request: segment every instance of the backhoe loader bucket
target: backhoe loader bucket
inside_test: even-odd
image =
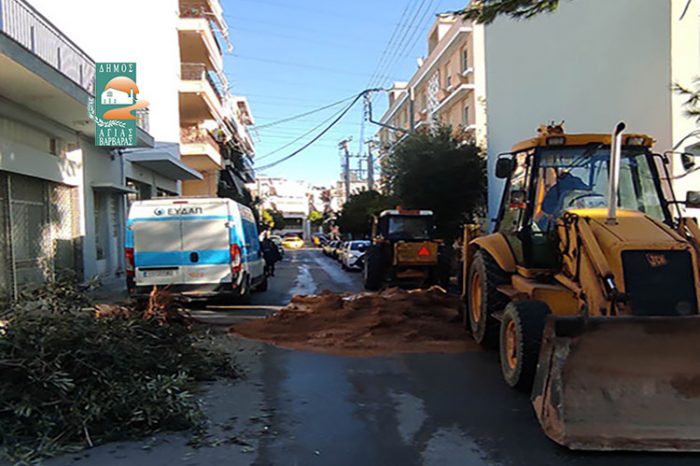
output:
[[[537,416],[544,431],[552,440],[571,449],[598,450],[700,451],[700,317],[614,317],[578,318],[549,316],[545,328],[532,398]]]

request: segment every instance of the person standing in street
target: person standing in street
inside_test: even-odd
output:
[[[261,244],[261,248],[263,253],[263,257],[265,262],[265,276],[270,277],[274,276],[275,269],[275,265],[277,261],[281,260],[281,255],[277,245],[273,241],[266,237]]]

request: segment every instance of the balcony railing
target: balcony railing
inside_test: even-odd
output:
[[[218,50],[219,54],[223,54],[221,46],[219,43],[219,41],[214,33],[214,29],[212,26],[212,21],[211,14],[198,7],[190,7],[180,11],[180,18],[188,18],[203,19],[207,21],[207,23],[211,29],[214,40],[213,40]]]
[[[187,81],[207,81],[210,85],[218,98],[220,103],[224,103],[224,95],[217,82],[212,77],[205,64],[199,63],[183,63],[181,66],[181,79]]]
[[[95,63],[84,51],[68,38],[56,27],[31,6],[23,0],[0,0],[0,31],[47,63],[91,94],[94,94]]]
[[[150,132],[150,113],[148,109],[144,109],[136,111],[136,115],[138,119],[136,123],[139,128],[146,132]]]
[[[180,135],[181,143],[186,144],[196,144],[207,143],[211,145],[216,148],[219,148],[219,144],[210,133],[206,130],[201,128],[195,127],[189,127],[185,128],[180,128]]]

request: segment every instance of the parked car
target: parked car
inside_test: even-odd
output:
[[[270,235],[269,238],[278,248],[281,257],[284,258],[285,252],[282,242],[282,238],[278,235]]]
[[[282,247],[289,249],[301,249],[304,245],[304,240],[297,236],[288,236],[282,239]]]
[[[267,279],[264,273],[264,265],[255,218],[248,207],[225,198],[159,198],[134,202],[129,212],[125,246],[127,285],[130,295],[137,299],[146,299],[154,286],[168,287],[169,291],[187,299],[204,299],[224,297],[246,301],[253,289],[263,291],[267,290]]]
[[[341,260],[344,247],[345,241],[338,241],[334,250],[334,254],[333,255],[334,259],[335,259],[340,262]]]
[[[336,243],[336,240],[330,240],[323,244],[322,249],[323,253],[328,257],[332,257],[334,248]]]
[[[361,258],[364,254],[371,244],[371,242],[366,240],[354,240],[346,243],[342,253],[341,263],[343,268],[350,271],[352,269],[357,270],[361,268],[362,264]]]

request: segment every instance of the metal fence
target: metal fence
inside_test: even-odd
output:
[[[65,271],[76,271],[80,277],[79,263],[79,228],[80,210],[78,200],[79,189],[30,177],[0,173],[0,301],[15,295],[24,287],[37,285],[55,278]]]
[[[68,38],[56,27],[24,0],[0,0],[0,31],[14,40],[70,79],[91,94],[94,94],[95,63],[84,51]]]

